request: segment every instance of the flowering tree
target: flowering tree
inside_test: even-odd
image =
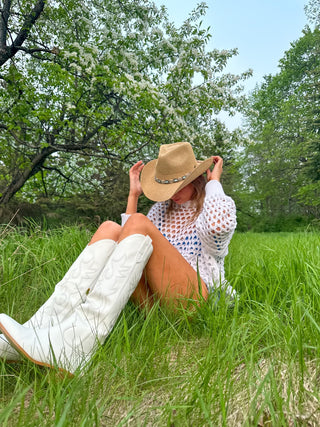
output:
[[[70,176],[65,164],[74,158],[103,159],[105,163],[117,159],[123,161],[141,151],[148,157],[159,143],[189,140],[203,153],[205,147],[214,145],[218,130],[220,139],[225,130],[215,117],[222,109],[232,114],[241,109],[243,102],[240,83],[249,73],[236,76],[222,73],[227,61],[236,51],[206,50],[210,35],[201,25],[201,18],[205,13],[206,5],[201,3],[178,29],[169,21],[165,8],[158,8],[149,0],[80,0],[65,0],[45,4],[42,12],[28,29],[27,49],[16,49],[15,55],[5,62],[0,70],[0,142],[2,154],[0,164],[0,203],[7,203],[33,176],[40,176],[43,182],[54,172],[68,180]],[[6,25],[10,30],[6,38],[19,31],[20,17],[27,16],[30,11],[32,2],[27,0],[20,2],[7,2]],[[87,160],[82,166],[89,168]]]
[[[12,0],[4,0],[1,6],[0,29],[0,66],[1,66],[16,55],[20,50],[31,55],[47,50],[44,47],[39,45],[36,48],[34,41],[29,39],[30,34],[33,27],[43,11],[45,3],[45,0],[39,0],[32,4],[25,3],[23,11],[12,4]]]

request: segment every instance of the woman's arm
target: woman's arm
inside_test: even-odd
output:
[[[143,162],[141,160],[132,166],[129,172],[130,183],[130,187],[127,204],[126,213],[128,215],[132,214],[137,212],[138,199],[142,193],[142,190],[140,182],[140,174],[144,166]]]
[[[220,179],[223,167],[223,162],[222,158],[218,156],[213,156],[214,166],[212,171],[208,170],[207,173],[208,182],[206,186],[206,193],[202,211],[198,218],[197,223],[198,232],[201,240],[211,254],[217,256],[225,256],[228,250],[228,246],[236,226],[236,210],[234,202],[229,196],[226,196],[220,183]]]

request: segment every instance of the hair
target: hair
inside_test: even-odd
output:
[[[200,175],[194,180],[192,182],[194,189],[193,196],[192,194],[191,200],[196,209],[191,221],[194,221],[199,215],[202,209],[203,204],[205,196],[205,190],[206,180],[204,176],[205,175]],[[174,209],[173,204],[171,200],[169,200],[169,204],[167,210],[168,214],[170,214],[173,210]]]
[[[194,216],[193,220],[197,218],[200,213],[201,212],[205,196],[205,190],[206,182],[207,182],[204,176],[205,175],[201,175],[195,179],[192,183],[194,187],[194,191],[193,195],[191,199],[193,202],[196,208],[195,216]]]

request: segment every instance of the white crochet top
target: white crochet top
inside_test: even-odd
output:
[[[191,220],[195,210],[191,201],[181,205],[173,203],[173,209],[169,214],[167,210],[169,202],[159,202],[153,205],[147,216],[158,229],[181,254],[196,271],[198,266],[200,275],[209,289],[219,286],[224,287],[227,293],[234,295],[232,288],[225,282],[224,259],[228,252],[228,246],[236,226],[236,210],[234,201],[228,196],[226,196],[220,183],[215,180],[211,180],[206,185],[206,192],[203,207],[199,215],[196,220]],[[130,215],[122,213],[122,226]]]

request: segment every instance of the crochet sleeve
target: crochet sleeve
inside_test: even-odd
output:
[[[215,180],[207,182],[206,189],[206,193],[203,208],[197,220],[196,226],[202,243],[211,255],[221,257],[227,255],[229,243],[236,227],[236,209],[235,204],[231,197],[225,195],[221,183]]]

